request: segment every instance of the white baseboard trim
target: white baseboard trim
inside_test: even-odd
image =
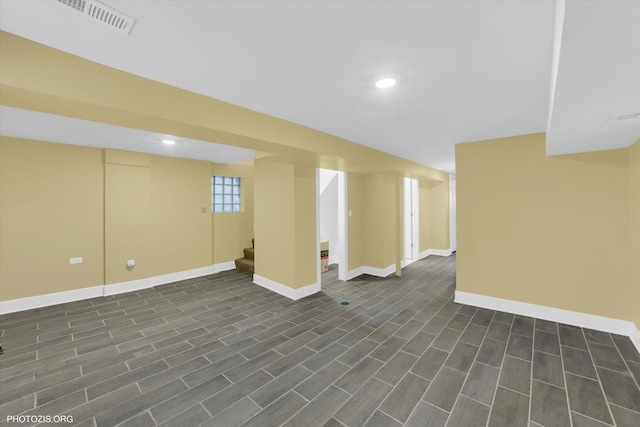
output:
[[[152,278],[147,278],[143,279],[105,285],[104,284],[103,291],[103,296],[108,296],[120,294],[149,288],[153,286]]]
[[[104,296],[114,295],[134,291],[148,288],[174,282],[203,276],[213,274],[215,274],[214,265],[178,272],[161,275],[148,278],[107,285],[104,286]]]
[[[629,336],[629,337],[638,351],[640,352],[640,330],[633,322],[632,324],[632,330]]]
[[[346,280],[350,280],[364,273],[364,266],[363,268],[362,266],[355,269],[348,271],[346,275]]]
[[[418,254],[418,258],[419,260],[431,255],[444,256],[450,256],[453,252],[453,250],[449,249],[448,250],[434,249],[426,249],[428,250],[423,251]]]
[[[459,291],[455,291],[455,302],[458,303],[532,317],[610,333],[627,336],[631,339],[638,351],[640,351],[640,332],[634,323],[628,321],[584,313],[504,299],[470,293]]]
[[[54,293],[36,296],[4,301],[0,301],[0,315],[39,308],[49,306],[66,303],[75,301],[103,296],[103,285]]]
[[[224,271],[232,270],[235,269],[235,261],[230,261],[226,262],[220,263],[212,265],[213,269],[213,273],[218,273]]]
[[[314,283],[300,288],[294,289],[269,279],[256,274],[253,274],[253,282],[258,285],[293,300],[297,300],[316,293],[320,291],[321,287],[320,283]]]
[[[4,301],[0,301],[0,315],[76,301],[92,298],[119,294],[149,288],[160,285],[174,282],[208,275],[223,271],[230,270],[235,268],[235,263],[232,261],[204,267],[173,273],[136,280],[106,285],[97,286],[30,297],[19,299]]]
[[[330,256],[328,260],[328,264],[330,265],[334,264],[338,264],[339,262],[339,257],[337,256]]]
[[[363,273],[375,276],[384,278],[395,272],[396,267],[395,264],[393,264],[385,268],[380,268],[365,266],[363,268]]]
[[[403,259],[401,262],[401,268],[403,268],[417,261],[422,258],[418,258],[416,259]]]
[[[353,270],[348,271],[346,276],[346,280],[350,280],[362,274],[367,274],[375,276],[384,278],[395,272],[395,263],[385,268],[379,268],[367,266],[362,266],[357,268]]]
[[[425,258],[429,256],[434,254],[433,250],[431,249],[429,249],[418,253],[418,260],[424,259]]]

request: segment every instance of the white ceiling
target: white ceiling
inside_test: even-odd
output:
[[[628,146],[640,138],[640,118],[623,120],[618,120],[619,116],[640,112],[640,0],[599,2],[585,1],[567,1],[565,9],[555,91],[553,98],[553,107],[547,132],[547,154],[554,155],[585,151],[594,151]]]
[[[30,1],[4,0],[0,2],[0,29],[115,68],[295,122],[443,170],[454,172],[454,143],[547,131],[548,127],[559,153],[592,149],[563,134],[569,128],[591,123],[592,115],[572,113],[587,103],[591,113],[609,116],[634,108],[633,100],[622,105],[618,86],[597,80],[615,74],[633,90],[640,80],[636,62],[619,59],[615,47],[628,34],[625,51],[632,56],[640,43],[640,36],[633,39],[640,24],[639,2],[613,0],[570,2],[565,9],[566,38],[562,38],[551,121],[549,115],[556,2],[528,0],[510,1],[233,1],[171,0],[106,1],[102,2],[138,20],[129,36],[86,18],[55,0]],[[624,147],[633,142],[615,133],[597,133],[598,149]],[[399,80],[398,86],[384,91],[373,87],[375,79],[389,75]],[[599,65],[613,71],[581,77],[588,68]],[[624,3],[625,12],[608,12],[611,4]],[[598,50],[588,48],[597,41]]]

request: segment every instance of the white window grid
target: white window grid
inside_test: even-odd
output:
[[[212,213],[235,212],[241,212],[241,178],[237,177],[217,176],[212,176],[211,181],[212,207]]]

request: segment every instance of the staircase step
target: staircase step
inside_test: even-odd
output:
[[[252,274],[256,272],[255,271],[254,260],[244,258],[240,258],[235,260],[236,269],[238,270],[247,272]]]
[[[255,249],[253,248],[246,248],[242,251],[244,251],[244,258],[252,260],[256,259],[254,257]]]

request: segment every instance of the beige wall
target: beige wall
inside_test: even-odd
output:
[[[255,159],[254,164],[255,181],[254,188],[254,206],[255,212],[254,225],[256,247],[255,272],[256,274],[287,286],[292,286],[295,282],[295,273],[293,263],[295,259],[295,220],[294,205],[295,201],[293,179],[294,166],[261,159]]]
[[[632,319],[636,326],[640,329],[640,139],[629,148],[629,203],[630,232],[629,234],[631,241],[630,249],[632,298],[633,310]]]
[[[94,286],[103,285],[103,168],[102,151],[98,149],[48,143],[4,137],[0,137],[0,300],[3,301]],[[70,257],[83,257],[83,264],[69,265]]]
[[[297,288],[318,282],[318,259],[320,255],[317,244],[317,207],[316,168],[296,164],[294,168],[294,195],[295,199],[294,210],[295,232],[295,283],[293,287]]]
[[[432,182],[420,180],[418,188],[419,220],[419,252],[425,251],[431,248],[432,241],[431,234],[432,234],[431,225],[430,204],[429,200],[431,183]]]
[[[117,150],[105,150],[105,284],[119,283],[203,267],[211,265],[212,255],[210,205],[210,177],[211,167],[209,162],[156,156]],[[137,264],[132,268],[125,266],[128,258],[134,258]]]
[[[621,319],[631,321],[629,240],[628,149],[552,157],[545,157],[545,134],[530,135],[456,145],[458,254],[457,259],[457,289],[461,291]]]
[[[251,246],[251,240],[254,236],[254,177],[253,166],[245,165],[227,165],[213,163],[211,169],[211,175],[241,177],[242,212],[214,213],[211,218],[213,235],[213,264],[228,262],[243,257],[243,249]]]
[[[254,195],[256,252],[255,273],[265,278],[295,289],[316,283],[317,278],[316,213],[316,181],[315,168],[271,161],[267,159],[255,159],[255,172]]]
[[[433,181],[419,180],[419,227],[420,237],[419,235],[420,252],[432,249],[446,250],[450,249],[450,238],[449,181]]]
[[[348,218],[348,257],[349,271],[364,266],[379,268],[386,268],[396,263],[397,256],[401,256],[398,246],[398,239],[402,239],[402,230],[399,226],[399,219],[401,203],[399,186],[400,181],[397,175],[389,174],[367,174],[349,173],[347,177],[347,204],[352,216]]]
[[[156,156],[151,156],[151,224],[153,232],[150,237],[152,255],[155,263],[154,274],[158,275],[188,270],[212,265],[212,232],[211,209],[211,162]]]
[[[4,301],[101,285],[119,283],[210,266],[214,260],[213,249],[218,248],[219,263],[241,256],[243,247],[250,246],[253,218],[253,192],[252,167],[215,165],[208,162],[157,156],[117,150],[91,148],[2,137],[0,143],[0,301]],[[225,217],[211,214],[210,178],[213,171],[243,176],[244,212]],[[83,257],[82,264],[69,265],[70,257]],[[135,258],[136,266],[128,269],[125,262],[130,258]]]
[[[348,220],[347,232],[348,236],[348,270],[353,270],[364,265],[364,236],[363,232],[365,212],[363,206],[363,196],[364,192],[363,175],[358,173],[347,173],[347,208],[350,213]]]
[[[363,179],[363,196],[364,220],[363,229],[364,265],[376,268],[386,268],[396,263],[396,239],[402,239],[401,235],[397,235],[396,223],[398,213],[397,192],[397,177],[389,174],[364,174]]]
[[[111,284],[146,278],[153,276],[155,264],[151,250],[151,244],[150,240],[153,230],[151,226],[151,199],[150,194],[151,174],[149,165],[115,164],[105,163],[105,221],[104,225],[105,239],[105,284]],[[126,267],[126,261],[131,258],[137,263],[134,267]],[[147,154],[146,159],[148,164],[150,158]],[[108,155],[105,161],[109,161]]]

